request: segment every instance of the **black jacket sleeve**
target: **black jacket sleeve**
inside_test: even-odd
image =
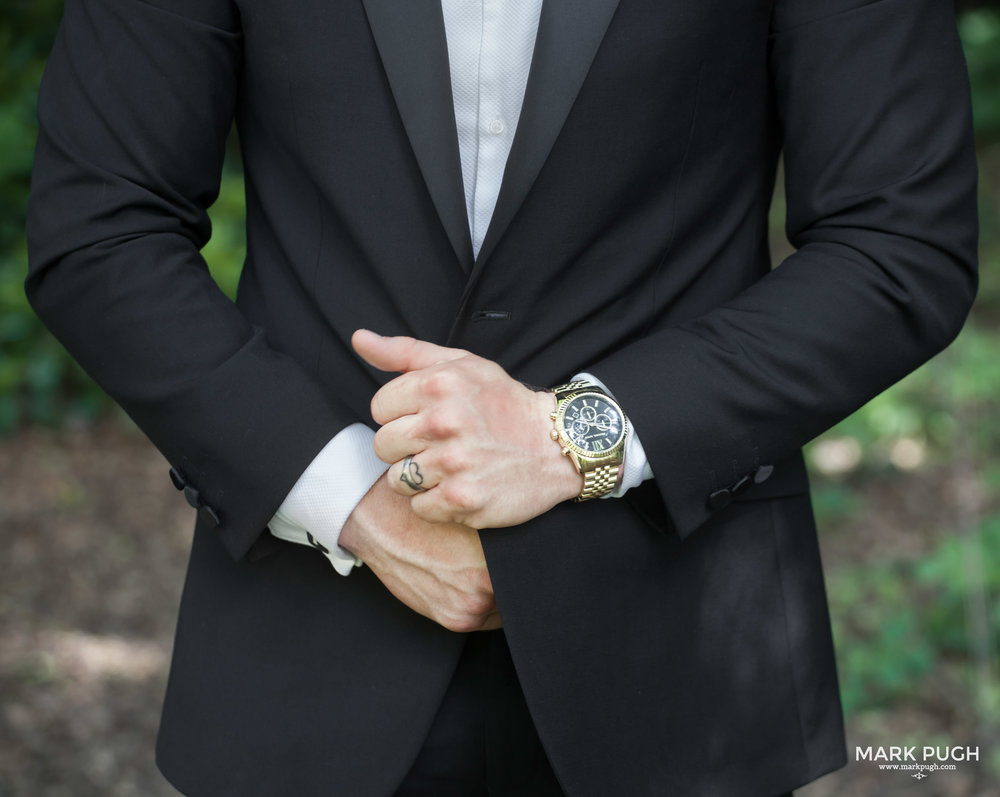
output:
[[[152,439],[187,485],[187,497],[218,530],[230,555],[245,555],[308,462],[336,432],[357,419],[292,360],[270,347],[264,330],[254,327],[214,284],[199,253],[211,232],[206,210],[217,194],[225,143],[238,99],[242,46],[239,13],[228,0],[67,0],[64,19],[44,78],[39,103],[40,126],[28,216],[30,267],[26,290],[37,313],[72,354]]]
[[[966,70],[949,0],[779,0],[775,6],[769,45],[773,89],[784,149],[788,236],[797,251],[763,279],[726,304],[691,321],[647,336],[592,367],[626,407],[649,457],[664,504],[678,533],[685,537],[707,520],[734,487],[752,485],[754,473],[766,475],[771,465],[794,460],[793,452],[946,346],[960,330],[976,291],[976,171]]]

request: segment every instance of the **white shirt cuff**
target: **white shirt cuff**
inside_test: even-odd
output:
[[[338,574],[346,575],[362,564],[361,560],[338,545],[340,533],[350,514],[371,487],[389,467],[375,455],[373,447],[374,432],[363,423],[355,423],[343,429],[328,442],[302,474],[268,525],[273,536],[289,541],[313,546],[325,554]]]
[[[622,478],[615,490],[602,497],[607,498],[615,498],[623,496],[628,490],[639,485],[645,480],[653,478],[653,474],[644,449],[630,421],[626,435]],[[601,380],[589,373],[585,372],[574,375],[572,381],[583,380],[602,388],[609,396],[615,396]]]

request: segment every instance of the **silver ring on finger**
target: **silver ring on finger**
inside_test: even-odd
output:
[[[414,458],[414,455],[410,454],[403,460],[400,480],[415,492],[423,492],[429,489],[423,486],[424,476]]]

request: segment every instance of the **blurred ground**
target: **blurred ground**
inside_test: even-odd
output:
[[[157,797],[177,794],[158,774],[153,763],[153,748],[192,521],[191,511],[170,485],[165,462],[139,434],[120,424],[110,423],[96,430],[24,431],[0,444],[0,797]],[[921,552],[922,527],[939,526],[954,487],[948,480],[910,477],[884,480],[860,489],[865,521],[822,534],[828,570],[870,558]],[[867,711],[851,718],[848,747],[889,745],[911,737],[963,745],[974,735],[973,716],[961,679],[936,679],[940,692],[905,709]],[[919,794],[925,797],[993,797],[1000,789],[987,781],[986,766],[972,764],[916,782],[905,773],[881,773],[873,763],[854,764],[796,793],[801,797],[890,797]]]
[[[191,511],[170,484],[163,459],[142,437],[111,424],[97,432],[24,432],[0,443],[0,687],[0,797],[152,797],[177,794],[154,769],[153,748],[192,523]]]

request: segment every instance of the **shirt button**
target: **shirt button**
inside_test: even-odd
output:
[[[492,120],[489,124],[488,128],[491,133],[495,135],[499,135],[503,132],[505,128],[502,120],[498,118]]]

